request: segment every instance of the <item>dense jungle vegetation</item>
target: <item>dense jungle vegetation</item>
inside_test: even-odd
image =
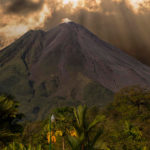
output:
[[[22,121],[25,115],[19,113],[18,109],[19,105],[14,99],[13,97],[3,94],[0,95],[0,149],[9,150],[49,150],[49,144],[51,143],[52,147],[52,150],[150,150],[150,90],[146,88],[142,88],[138,86],[133,86],[122,89],[115,94],[113,102],[108,105],[104,108],[100,108],[96,106],[87,107],[86,105],[81,105],[77,107],[72,107],[68,106],[56,108],[50,111],[55,117],[55,121],[51,123],[51,133],[49,129],[50,126],[49,117],[42,121],[32,122]],[[49,113],[48,116],[52,116]],[[50,141],[51,136],[51,142]]]

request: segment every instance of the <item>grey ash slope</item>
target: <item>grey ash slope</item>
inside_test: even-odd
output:
[[[150,86],[150,68],[141,63],[120,50],[115,48],[109,44],[97,38],[97,37],[82,26],[72,22],[59,25],[48,32],[40,31],[30,31],[2,51],[0,53],[0,91],[10,93],[15,96],[21,103],[21,110],[27,115],[29,119],[40,119],[47,115],[50,109],[55,106],[70,105],[76,105],[80,103],[86,103],[90,105],[95,104],[103,105],[109,102],[112,98],[112,93],[123,87],[133,85],[143,85]]]

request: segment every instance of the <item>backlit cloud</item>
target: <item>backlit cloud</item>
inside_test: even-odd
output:
[[[149,24],[150,12],[150,1],[148,0],[92,0],[0,0],[0,46],[1,48],[7,45],[14,40],[26,32],[31,29],[39,29],[48,30],[62,22],[62,19],[67,18],[78,23],[83,25],[100,37],[102,39],[107,41],[131,54],[146,63],[150,64],[149,58],[150,52],[150,46],[149,42],[150,28]]]

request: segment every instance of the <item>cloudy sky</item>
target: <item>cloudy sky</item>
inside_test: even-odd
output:
[[[83,25],[93,32],[102,39],[125,51],[134,56],[146,64],[150,65],[150,40],[149,42],[150,36],[150,0],[0,0],[0,49],[1,49],[19,37],[26,32],[31,29],[39,29],[48,30],[61,23],[64,18],[68,18],[73,21]]]

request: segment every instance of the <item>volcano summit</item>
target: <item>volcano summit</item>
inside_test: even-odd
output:
[[[66,105],[77,105],[80,103],[85,103],[91,105],[96,104],[103,105],[112,100],[113,93],[124,87],[134,85],[150,86],[150,68],[140,62],[122,51],[101,40],[82,26],[72,22],[68,22],[59,25],[49,31],[45,32],[40,30],[28,32],[9,46],[3,49],[0,53],[0,93],[8,93],[14,95],[18,101],[20,101],[21,105],[20,109],[27,115],[28,119],[40,119],[44,117],[52,107]]]

